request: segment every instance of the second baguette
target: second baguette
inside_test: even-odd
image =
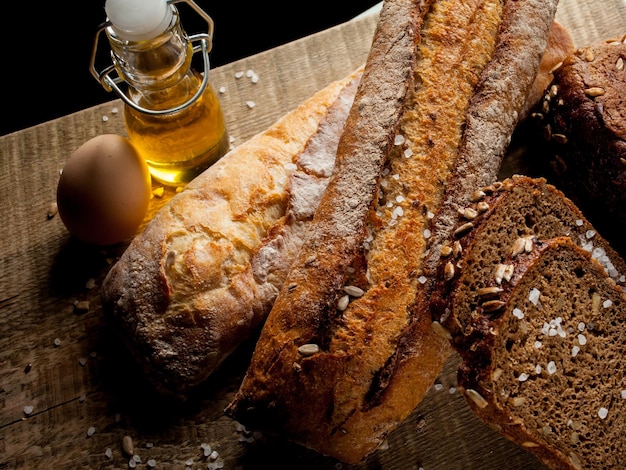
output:
[[[378,26],[359,89],[338,148],[335,171],[311,225],[308,238],[295,261],[264,326],[246,376],[227,413],[250,428],[280,432],[306,446],[349,463],[357,463],[373,452],[419,403],[437,377],[450,352],[450,344],[432,330],[427,301],[431,284],[427,262],[435,265],[438,243],[453,229],[446,222],[450,211],[467,201],[477,181],[487,184],[495,180],[502,158],[538,68],[556,8],[556,0],[480,1],[443,0],[437,1],[386,0],[383,5]]]

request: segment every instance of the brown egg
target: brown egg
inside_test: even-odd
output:
[[[86,243],[103,246],[121,242],[133,236],[146,215],[151,195],[151,180],[147,165],[127,138],[112,134],[104,134],[88,140],[72,153],[65,166],[60,177],[57,189],[57,204],[62,221],[73,236]]]

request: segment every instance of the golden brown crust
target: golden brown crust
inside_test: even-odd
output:
[[[387,22],[397,22],[393,27],[420,29],[421,37],[416,51],[416,64],[396,138],[406,140],[392,149],[382,144],[372,148],[368,136],[372,115],[366,112],[379,84],[366,79],[368,66],[372,75],[377,67],[383,67],[383,76],[394,67],[377,62],[382,57],[388,59],[384,34],[377,34],[355,106],[344,138],[348,146],[339,146],[337,172],[322,201],[306,243],[291,270],[264,327],[245,379],[227,413],[249,427],[281,432],[304,445],[353,464],[375,450],[389,432],[408,416],[434,381],[450,351],[448,342],[432,331],[427,299],[431,283],[423,279],[424,259],[432,235],[431,218],[446,204],[469,197],[469,186],[459,181],[468,175],[460,174],[444,202],[444,191],[458,165],[459,144],[465,153],[464,161],[477,164],[481,178],[494,181],[503,153],[539,64],[557,2],[516,1],[507,3],[474,1],[407,2],[385,1],[378,30],[388,27]],[[395,134],[393,119],[382,129],[390,140]],[[386,115],[395,115],[397,102],[389,99]],[[405,90],[405,83],[398,79],[396,96]],[[405,58],[398,68],[405,69],[414,59]],[[344,306],[344,285],[351,301]],[[415,12],[397,16],[401,7]],[[368,132],[351,133],[351,126]],[[351,160],[355,154],[369,161]],[[481,135],[488,130],[498,136]]]
[[[527,118],[532,110],[540,103],[554,76],[554,70],[571,54],[575,51],[575,47],[573,39],[568,30],[562,25],[555,21],[551,26],[546,49],[544,52],[537,75],[534,81],[530,92],[520,116],[520,122]]]
[[[332,171],[338,140],[363,69],[359,69],[345,78],[327,86],[271,127],[235,149],[191,183],[162,209],[132,243],[109,273],[103,285],[103,305],[117,329],[152,381],[163,392],[184,396],[191,387],[205,380],[236,347],[257,331],[270,309],[295,255]]]

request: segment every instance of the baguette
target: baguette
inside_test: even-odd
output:
[[[230,152],[186,187],[163,207],[132,242],[106,276],[102,291],[103,308],[117,331],[150,380],[160,392],[185,398],[192,387],[206,380],[232,351],[248,338],[257,333],[279,290],[333,169],[337,143],[363,71],[361,67],[343,79],[330,84],[266,130]]]
[[[556,8],[556,1],[428,1],[386,0],[383,6],[362,80],[338,148],[335,170],[309,229],[309,233],[266,320],[244,380],[225,413],[250,428],[285,434],[298,443],[348,463],[358,463],[371,454],[422,400],[451,352],[450,344],[432,329],[428,298],[438,259],[438,247],[452,230],[451,215],[469,199],[477,182],[493,182],[537,71]]]

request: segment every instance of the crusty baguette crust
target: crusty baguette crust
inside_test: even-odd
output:
[[[302,243],[302,239],[333,169],[337,145],[362,72],[360,68],[348,76],[327,86],[269,128],[233,150],[192,182],[162,208],[130,245],[108,274],[103,285],[103,306],[131,351],[145,370],[148,377],[160,391],[183,397],[192,387],[205,380],[234,349],[257,331],[271,307],[290,265]]]
[[[336,172],[315,215],[309,236],[293,266],[262,331],[248,373],[226,413],[250,427],[282,432],[304,445],[347,462],[357,463],[376,449],[390,431],[406,418],[431,386],[449,354],[449,344],[432,330],[427,300],[431,283],[423,277],[431,227],[431,214],[470,196],[470,186],[461,181],[466,175],[456,169],[479,171],[478,180],[493,181],[520,111],[536,73],[556,7],[556,1],[510,1],[502,9],[499,2],[415,2],[385,1],[364,77],[338,151]],[[404,111],[397,127],[392,119],[380,123],[376,99],[387,98],[385,116],[394,116],[398,101],[377,93],[376,69],[387,71],[405,68],[415,61],[409,92],[405,96],[406,82],[397,80],[395,96],[401,95]],[[421,32],[415,57],[402,55],[399,65],[387,53],[389,40],[385,31],[390,27]],[[343,307],[344,287],[347,283],[364,289],[364,294]],[[393,136],[406,138],[406,143],[390,149]],[[444,191],[453,173],[457,175],[444,202]],[[369,139],[373,124],[383,127]],[[440,224],[439,230],[450,233],[451,226]],[[387,133],[386,141],[380,141],[381,130]],[[481,132],[492,132],[498,135],[485,137]]]

